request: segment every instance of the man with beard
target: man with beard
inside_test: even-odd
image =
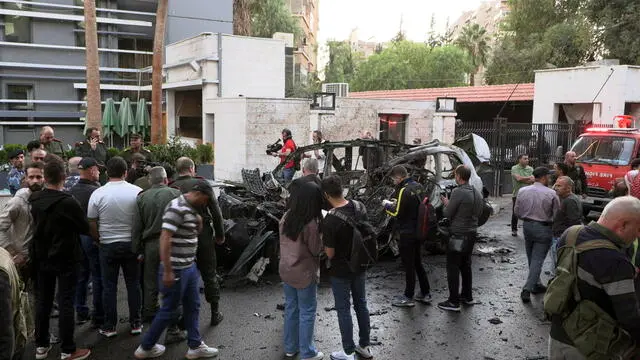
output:
[[[11,195],[14,196],[21,187],[21,183],[23,179],[25,174],[24,167],[24,151],[20,149],[11,152],[8,157],[11,165],[11,169],[8,175],[8,184]]]
[[[41,162],[36,162],[29,165],[26,169],[26,174],[25,181],[27,188],[20,189],[13,198],[11,198],[0,212],[0,246],[9,252],[13,259],[16,266],[20,272],[23,282],[26,282],[28,278],[28,272],[25,265],[27,264],[29,258],[28,247],[33,235],[33,222],[29,206],[29,197],[36,192],[42,190],[44,183],[44,176],[43,172],[44,166]]]
[[[74,300],[77,281],[77,267],[82,258],[82,250],[80,244],[80,235],[90,232],[86,216],[78,202],[70,195],[62,191],[65,178],[64,163],[54,160],[46,164],[44,170],[46,189],[30,195],[31,213],[34,223],[34,236],[29,248],[36,287],[36,324],[35,335],[36,359],[46,359],[51,349],[49,333],[50,320],[49,315],[52,309],[57,285],[60,316],[59,326],[61,341],[61,360],[84,360],[91,354],[90,349],[77,349],[74,339]]]

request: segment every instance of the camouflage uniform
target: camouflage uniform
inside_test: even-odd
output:
[[[134,153],[137,151],[133,151],[131,148],[127,148],[122,152],[122,156],[129,166],[131,166],[131,158]],[[139,153],[145,157],[146,161],[152,161],[152,153],[148,150],[143,147],[137,152]]]
[[[46,144],[44,144],[44,148],[47,153],[50,154],[54,154],[60,157],[64,160],[68,160],[66,158],[64,147],[62,141],[54,138],[50,143]]]
[[[12,167],[8,175],[8,184],[10,192],[12,196],[21,188],[21,183],[25,175],[25,171],[23,170],[18,170],[17,168],[13,167]]]
[[[215,236],[224,237],[224,229],[223,218],[216,198],[212,198],[206,208],[197,209],[203,219],[203,229],[198,238],[198,245],[196,257],[196,263],[204,283],[204,292],[206,301],[211,304],[212,320],[212,325],[217,325],[221,319],[221,315],[218,315],[219,311],[220,287],[217,277],[217,264]],[[169,185],[169,186],[180,190],[183,194],[188,192],[201,177],[181,176]],[[219,320],[215,318],[219,316]]]

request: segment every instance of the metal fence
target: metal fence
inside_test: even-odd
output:
[[[529,155],[531,167],[544,166],[549,166],[554,163],[563,161],[565,152],[569,150],[578,135],[585,131],[585,125],[560,123],[546,124],[518,123],[509,123],[505,118],[498,118],[493,121],[464,123],[456,128],[456,138],[472,133],[482,137],[487,141],[491,150],[491,164],[495,171],[495,177],[492,192],[494,194],[501,194],[506,179],[505,171],[509,171],[516,162],[519,155],[524,154]]]

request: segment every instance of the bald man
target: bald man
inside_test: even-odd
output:
[[[80,175],[78,165],[82,159],[81,157],[72,157],[68,163],[68,175],[65,181],[64,187],[64,191],[69,192],[72,187],[77,184],[80,179]]]
[[[49,153],[57,155],[66,160],[64,146],[61,140],[55,138],[53,128],[49,126],[44,126],[41,130],[39,139],[45,150]]]
[[[640,343],[640,310],[635,290],[639,285],[636,279],[636,271],[623,250],[629,247],[640,234],[640,200],[629,195],[613,199],[604,209],[598,221],[581,227],[577,233],[576,246],[592,240],[607,240],[618,249],[598,248],[582,253],[578,257],[578,287],[582,301],[590,301],[596,304],[616,321],[618,326],[627,331],[636,344]],[[586,359],[573,344],[563,326],[563,316],[553,315],[549,346],[549,360],[569,359],[574,360],[582,360]],[[572,230],[564,232],[557,246],[562,247],[567,243],[567,239]],[[607,354],[614,358],[614,354]]]
[[[577,195],[581,195],[583,198],[587,198],[587,177],[584,168],[580,165],[576,164],[577,155],[574,151],[570,151],[565,154],[565,158],[564,163],[568,166],[568,171],[566,175],[572,179],[575,185],[574,191]]]

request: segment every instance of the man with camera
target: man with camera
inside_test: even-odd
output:
[[[283,142],[283,146],[279,149],[275,148],[279,146],[279,141],[272,145],[268,147],[267,153],[272,156],[280,158],[280,164],[285,163],[287,157],[297,149],[296,145],[292,138],[292,133],[290,129],[283,129],[281,134]],[[296,169],[296,161],[293,159],[286,163],[283,170],[283,174],[284,182],[287,183],[291,182],[295,173]]]
[[[482,213],[484,204],[482,194],[468,183],[471,176],[471,171],[466,165],[459,165],[454,171],[457,187],[452,191],[450,200],[443,196],[441,200],[445,206],[443,214],[450,222],[450,238],[447,250],[447,276],[449,291],[449,299],[438,304],[439,309],[456,312],[461,311],[460,302],[469,305],[473,305],[471,256],[477,235],[478,219]],[[460,293],[460,276],[462,280],[462,288]],[[457,242],[460,246],[454,246]]]

